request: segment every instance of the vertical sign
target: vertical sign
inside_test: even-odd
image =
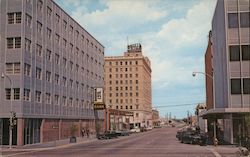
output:
[[[94,88],[94,103],[103,103],[104,102],[103,99],[103,88]]]

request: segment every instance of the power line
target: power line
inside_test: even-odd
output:
[[[155,106],[152,107],[156,108],[162,108],[173,107],[186,106],[190,106],[200,104],[198,103],[194,103],[190,104],[183,104],[169,105]]]

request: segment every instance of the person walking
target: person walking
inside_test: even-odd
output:
[[[87,129],[86,132],[87,138],[89,138],[89,129]]]
[[[82,137],[84,137],[85,131],[86,130],[82,129],[81,132]]]

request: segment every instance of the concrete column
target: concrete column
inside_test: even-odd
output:
[[[44,135],[43,137],[44,131],[44,127],[45,119],[42,119],[40,133],[40,142],[43,143],[44,141]]]
[[[62,129],[61,125],[62,123],[62,119],[59,119],[58,130],[59,131],[58,134],[58,140],[61,140],[61,133]]]
[[[17,146],[20,146],[24,145],[24,140],[23,142],[24,136],[24,119],[20,118],[18,118],[17,121]]]

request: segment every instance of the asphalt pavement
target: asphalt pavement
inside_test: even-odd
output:
[[[97,139],[86,140],[79,143],[73,144],[68,144],[57,146],[50,147],[22,149],[23,148],[14,149],[10,151],[7,149],[3,149],[1,157],[235,157],[239,156],[235,153],[239,150],[233,146],[204,146],[185,144],[179,142],[175,137],[177,128],[158,128],[147,132],[133,134],[129,136],[120,137],[116,139],[104,140],[95,140]]]

